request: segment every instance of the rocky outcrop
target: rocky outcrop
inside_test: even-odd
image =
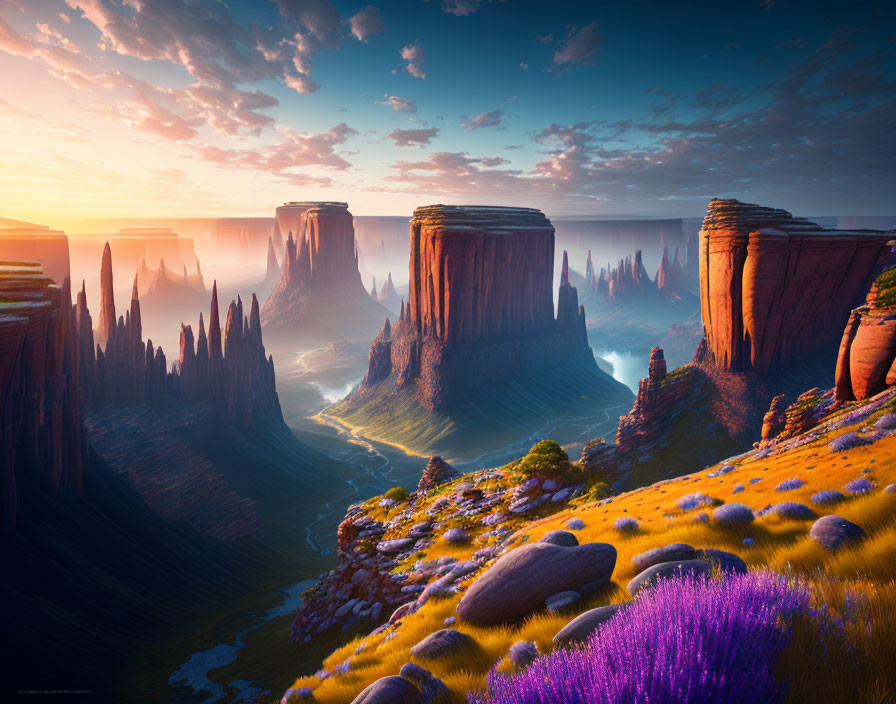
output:
[[[116,322],[113,282],[112,256],[109,241],[104,246],[102,258],[100,278],[100,308],[96,338],[97,344],[104,345],[109,338],[111,328],[115,326]]]
[[[451,465],[438,456],[431,457],[423,471],[421,478],[418,484],[418,492],[424,493],[440,485],[457,478],[459,474]]]
[[[551,283],[553,264],[553,227],[539,210],[516,208],[447,206],[418,207],[411,222],[411,301],[401,307],[398,323],[382,331],[372,346],[367,378],[355,394],[363,399],[387,378],[400,388],[414,387],[417,403],[429,411],[449,409],[461,389],[474,389],[510,376],[530,373],[540,366],[557,366],[573,362],[590,367],[596,380],[604,375],[597,369],[586,338],[584,310],[579,306],[576,289],[569,284],[568,263],[563,266],[556,319],[553,314]],[[388,350],[390,362],[384,361]]]
[[[648,377],[639,381],[639,389],[634,405],[629,413],[621,416],[616,436],[616,446],[619,452],[627,452],[648,446],[662,435],[668,424],[670,415],[674,413],[681,402],[688,397],[697,380],[698,371],[690,368],[682,368],[672,377],[667,376],[666,364],[662,348],[655,347],[651,351]]]
[[[889,238],[884,232],[827,230],[785,211],[732,200],[711,200],[700,233],[700,283],[702,314],[709,358],[725,369],[762,375],[835,354],[838,338],[857,298],[865,293]]]
[[[34,261],[40,263],[44,275],[60,286],[65,279],[70,277],[69,241],[64,232],[41,225],[26,222],[0,218],[0,260],[13,261]]]
[[[137,276],[141,298],[156,298],[160,304],[175,305],[185,298],[195,300],[197,293],[204,297],[206,293],[204,280],[198,258],[196,262],[196,271],[193,275],[188,273],[185,264],[180,272],[176,272],[167,266],[165,260],[161,258],[157,269],[151,269],[143,259],[137,270]]]
[[[388,312],[374,300],[364,288],[358,268],[358,256],[354,238],[353,219],[346,203],[328,202],[288,203],[277,210],[278,229],[289,228],[279,280],[261,310],[261,319],[265,327],[279,334],[302,335],[310,339],[341,339],[374,332],[378,323]]]
[[[659,293],[668,300],[677,301],[685,299],[694,300],[695,296],[692,290],[692,280],[685,269],[679,254],[679,248],[675,246],[674,255],[670,258],[668,248],[664,247],[660,265],[655,279]]]
[[[3,533],[15,528],[20,493],[35,487],[51,492],[81,490],[88,443],[82,424],[78,358],[79,344],[68,279],[64,279],[60,287],[43,274],[38,262],[4,261],[0,263],[0,503]]]
[[[867,296],[866,304],[852,311],[846,325],[841,342],[835,373],[835,396],[838,401],[864,400],[896,383],[896,267],[880,275],[873,284]]]

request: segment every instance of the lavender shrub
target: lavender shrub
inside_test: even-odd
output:
[[[787,687],[773,678],[775,661],[789,641],[790,625],[797,614],[809,614],[809,592],[772,573],[754,573],[717,581],[702,579],[664,579],[605,624],[581,649],[559,650],[537,659],[522,673],[507,675],[491,671],[485,692],[469,694],[470,704],[553,704],[560,701],[578,704],[616,704],[620,702],[650,702],[654,704],[682,704],[738,702],[742,704],[773,704],[783,700]]]

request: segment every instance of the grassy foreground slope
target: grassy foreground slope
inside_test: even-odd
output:
[[[542,654],[553,651],[552,637],[577,614],[597,606],[629,600],[625,585],[637,572],[630,558],[648,550],[676,542],[737,553],[753,570],[770,569],[807,585],[814,603],[833,613],[845,613],[847,604],[862,603],[842,625],[837,638],[821,636],[815,624],[795,623],[788,646],[776,665],[776,677],[787,683],[788,701],[881,702],[896,691],[896,562],[892,558],[896,537],[896,495],[882,490],[896,481],[896,390],[890,389],[867,401],[842,406],[806,432],[726,460],[700,472],[604,499],[600,476],[586,476],[575,463],[564,470],[574,475],[568,484],[585,483],[584,493],[566,504],[543,503],[524,516],[510,515],[506,535],[481,520],[508,507],[497,498],[502,490],[517,493],[521,482],[548,473],[523,473],[525,461],[464,476],[409,505],[381,506],[378,497],[361,508],[390,526],[384,538],[393,540],[423,518],[435,521],[435,534],[422,550],[399,555],[394,569],[413,576],[416,563],[448,555],[464,561],[486,546],[493,545],[498,553],[531,541],[576,519],[578,543],[607,542],[616,547],[618,556],[611,585],[565,614],[538,611],[519,624],[480,628],[458,619],[450,627],[473,637],[477,646],[462,656],[416,661],[409,649],[453,617],[463,591],[488,568],[489,562],[451,591],[426,601],[415,611],[331,653],[317,674],[297,679],[287,701],[349,702],[372,681],[397,673],[408,661],[421,665],[447,685],[453,701],[465,701],[469,692],[483,689],[488,674],[517,641],[534,641]],[[762,509],[786,501],[803,503],[819,515],[836,514],[861,526],[869,537],[832,553],[808,536],[813,520],[784,520]],[[703,514],[724,503],[742,503],[758,514],[755,522],[730,528]],[[470,484],[496,500],[474,516],[459,515],[452,498],[469,491]],[[811,499],[817,492],[840,490],[847,499],[834,505],[820,505]],[[446,531],[460,527],[467,532],[469,541],[459,545],[445,540]],[[614,526],[621,517],[637,520],[637,531],[621,532]],[[686,511],[681,500],[697,493],[703,505]],[[513,671],[505,659],[498,668]]]

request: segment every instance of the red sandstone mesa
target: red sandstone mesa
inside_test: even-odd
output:
[[[316,335],[319,329],[326,329],[327,334],[342,339],[372,331],[387,311],[370,297],[363,284],[358,267],[358,255],[354,236],[353,219],[346,203],[330,202],[309,202],[305,203],[289,203],[277,209],[277,225],[279,229],[289,228],[279,281],[265,303],[260,314],[264,325],[279,332]]]
[[[81,418],[77,336],[68,278],[59,286],[43,275],[37,262],[0,262],[0,436],[0,508],[4,533],[15,528],[20,481],[34,482],[51,492],[81,489],[87,445]]]
[[[553,266],[554,232],[551,223],[538,209],[439,205],[417,208],[411,221],[410,302],[402,304],[398,321],[393,327],[388,321],[371,347],[367,377],[357,393],[364,395],[389,378],[399,387],[415,387],[417,402],[428,410],[445,409],[460,388],[474,388],[513,374],[524,374],[541,365],[562,365],[564,360],[595,364],[586,338],[584,310],[578,305],[576,289],[568,282],[568,262],[564,265],[555,320],[551,291]]]
[[[889,238],[884,232],[824,230],[816,224],[781,210],[730,200],[711,200],[700,233],[700,283],[702,314],[709,358],[730,371],[764,373],[782,370],[805,359],[834,352],[837,339],[857,298],[865,292]]]

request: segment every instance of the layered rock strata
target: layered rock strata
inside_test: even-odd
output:
[[[474,388],[510,375],[526,373],[541,365],[557,365],[574,360],[594,366],[593,356],[586,340],[584,311],[578,304],[576,289],[569,284],[568,264],[564,264],[555,319],[551,291],[554,239],[553,228],[542,212],[533,209],[436,205],[417,208],[411,222],[410,301],[402,305],[396,325],[387,324],[372,345],[367,376],[357,393],[363,394],[388,377],[400,387],[414,386],[418,403],[429,411],[447,409],[459,388]]]
[[[41,225],[0,218],[0,260],[17,261],[35,261],[40,263],[44,275],[60,286],[65,279],[70,277],[69,242],[64,232]]]
[[[785,370],[798,363],[834,355],[842,329],[857,298],[865,293],[889,238],[885,232],[829,230],[782,210],[717,198],[710,202],[700,233],[700,292],[708,358],[729,371],[763,374]]]
[[[896,384],[896,267],[877,277],[867,296],[866,304],[852,311],[842,337],[835,374],[835,396],[838,401],[863,400],[875,395],[889,386]]]
[[[88,441],[82,429],[77,334],[68,279],[63,279],[61,287],[42,274],[39,262],[3,261],[0,265],[0,495],[3,533],[11,531],[15,526],[19,494],[25,485],[32,484],[51,492],[81,490]]]
[[[307,332],[314,334],[319,329],[325,329],[327,333],[348,336],[363,334],[367,329],[356,329],[360,325],[369,327],[371,320],[382,319],[386,312],[365,290],[358,268],[358,255],[354,236],[353,219],[346,203],[328,202],[289,203],[277,210],[277,224],[280,231],[289,228],[279,280],[261,310],[261,319],[265,326],[281,332]]]

